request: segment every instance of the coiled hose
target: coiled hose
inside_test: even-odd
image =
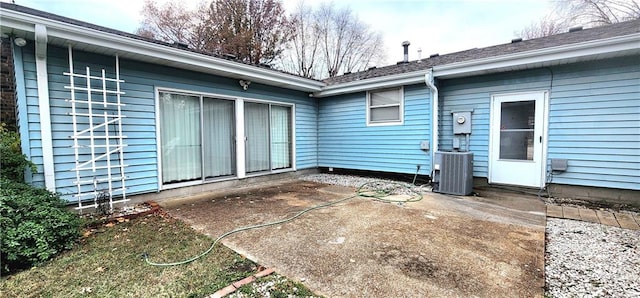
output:
[[[224,238],[233,234],[245,231],[267,227],[283,224],[293,220],[311,211],[335,205],[357,197],[369,198],[380,201],[395,203],[417,202],[423,199],[422,194],[414,189],[412,185],[393,182],[382,181],[366,182],[359,187],[354,195],[330,202],[317,205],[303,210],[290,217],[284,219],[266,223],[241,227],[224,233],[216,238],[212,243],[208,249],[196,256],[180,261],[165,263],[157,263],[149,260],[149,254],[143,253],[142,257],[147,264],[154,266],[167,267],[181,265],[190,263],[198,259],[203,257],[212,251],[216,244]],[[398,195],[398,199],[388,199],[393,195]]]

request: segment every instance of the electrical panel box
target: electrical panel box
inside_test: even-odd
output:
[[[454,112],[452,113],[453,117],[453,133],[456,134],[471,134],[471,114],[470,110],[465,112]]]
[[[473,153],[469,152],[436,152],[434,161],[434,171],[432,179],[434,192],[457,195],[470,195],[473,191]]]

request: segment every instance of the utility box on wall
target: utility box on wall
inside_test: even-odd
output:
[[[471,112],[469,111],[465,111],[463,112],[452,112],[453,118],[453,133],[457,135],[458,134],[471,134]]]
[[[457,195],[467,195],[473,193],[473,153],[469,152],[436,152],[435,154],[433,180],[432,180],[434,184],[433,189],[434,192]]]

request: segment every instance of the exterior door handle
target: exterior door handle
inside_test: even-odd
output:
[[[539,137],[539,142],[542,143],[542,136]]]

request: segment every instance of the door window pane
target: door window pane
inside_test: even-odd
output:
[[[252,172],[270,170],[270,162],[269,109],[269,105],[267,104],[246,102],[244,106],[245,114],[245,124],[246,150],[246,172]]]
[[[201,179],[201,153],[200,130],[200,104],[199,97],[186,95],[164,93],[160,93],[160,116],[162,172],[163,182],[167,183],[192,180]]]
[[[291,168],[291,108],[289,107],[271,105],[271,168],[276,169]]]
[[[210,178],[233,175],[235,174],[235,147],[234,138],[235,132],[234,101],[210,98],[204,98],[203,103],[203,132],[204,148],[203,162],[205,178]]]
[[[519,102],[501,102],[500,142],[500,150],[499,159],[529,160],[533,160],[534,133],[535,123],[535,101],[523,101]]]

